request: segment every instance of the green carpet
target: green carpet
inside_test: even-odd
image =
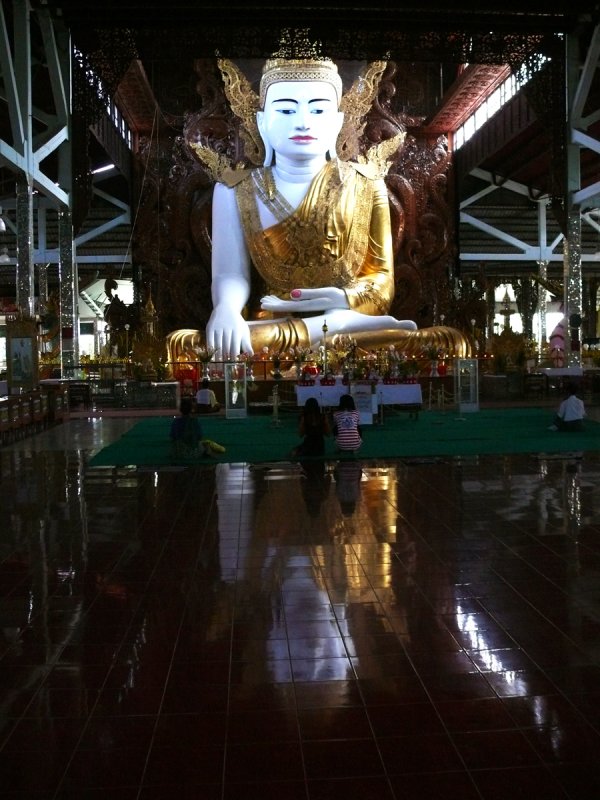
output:
[[[600,450],[600,423],[587,420],[583,432],[552,432],[547,429],[552,420],[552,410],[545,408],[516,408],[512,409],[486,409],[471,413],[422,411],[418,420],[410,419],[407,413],[390,411],[385,417],[384,425],[363,426],[363,445],[358,455],[362,459],[375,459],[527,453],[543,453],[554,454],[595,450]],[[291,448],[298,443],[297,420],[295,413],[285,413],[280,418],[280,426],[274,426],[271,416],[250,416],[245,419],[228,420],[222,417],[201,419],[204,435],[226,447],[225,453],[214,458],[198,457],[197,463],[261,463],[288,460]],[[127,433],[92,457],[89,466],[166,465],[179,463],[173,458],[169,437],[170,417],[151,417],[140,421]],[[326,441],[326,457],[338,459],[333,440]]]

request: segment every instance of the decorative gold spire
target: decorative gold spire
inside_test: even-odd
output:
[[[342,83],[337,67],[330,58],[323,56],[321,43],[317,41],[311,41],[309,28],[284,28],[281,32],[279,48],[265,64],[262,73],[259,96],[260,108],[264,108],[265,99],[268,88],[274,83],[285,81],[323,81],[331,84],[335,89],[339,106],[343,90]]]
[[[152,296],[152,291],[150,286],[148,297],[145,306],[145,311],[147,315],[155,316],[156,312],[155,307],[153,303]]]

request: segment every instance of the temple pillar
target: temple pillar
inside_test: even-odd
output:
[[[569,334],[567,352],[567,366],[572,367],[581,366],[581,356],[579,334],[581,324],[582,306],[581,234],[581,218],[579,209],[573,208],[568,212],[567,227],[568,234],[564,244],[564,255],[563,268],[565,316],[569,324]]]
[[[492,346],[492,342],[495,331],[494,329],[495,309],[495,294],[496,284],[495,280],[491,285],[487,285],[485,292],[486,314],[486,324],[487,328],[486,337],[486,352],[491,352]]]
[[[598,336],[597,315],[597,297],[599,280],[594,277],[586,277],[583,282],[583,310],[582,339],[595,338]]]
[[[60,335],[61,369],[64,375],[64,369],[79,363],[79,326],[78,303],[78,286],[77,265],[74,256],[72,217],[70,209],[62,209],[58,214],[59,242],[59,272],[60,294]]]
[[[579,338],[582,310],[581,220],[581,212],[580,205],[574,202],[574,195],[581,186],[580,148],[572,142],[572,138],[567,136],[566,157],[565,226],[566,228],[563,253],[563,286],[564,310],[569,330],[566,346],[566,367],[581,367],[581,355]],[[578,85],[580,72],[579,47],[577,37],[569,33],[566,39],[566,79],[567,113],[570,118]]]
[[[48,303],[49,295],[48,271],[49,263],[37,264],[38,295],[39,308],[41,313],[42,309],[46,309]]]
[[[16,304],[19,310],[24,316],[33,317],[35,312],[35,297],[33,225],[33,188],[31,182],[24,176],[18,178],[16,184]]]
[[[543,351],[547,341],[547,291],[546,287],[547,283],[547,270],[549,262],[546,260],[541,260],[537,262],[538,266],[538,273],[540,288],[540,292],[538,304],[539,312],[539,326],[538,349],[540,355]]]

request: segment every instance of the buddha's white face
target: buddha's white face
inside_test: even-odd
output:
[[[343,113],[338,111],[338,104],[336,92],[333,86],[327,82],[313,81],[291,81],[272,84],[267,91],[264,110],[257,113],[257,123],[262,137],[272,148],[276,154],[295,160],[304,160],[327,154],[328,150],[335,154],[335,144],[343,122]]]

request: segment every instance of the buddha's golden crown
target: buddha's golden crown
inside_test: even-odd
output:
[[[328,58],[287,58],[275,57],[267,60],[264,66],[260,83],[260,91],[259,96],[260,108],[264,108],[265,99],[268,88],[273,84],[278,82],[311,81],[321,81],[331,84],[335,89],[339,106],[342,95],[342,81],[335,63]]]

